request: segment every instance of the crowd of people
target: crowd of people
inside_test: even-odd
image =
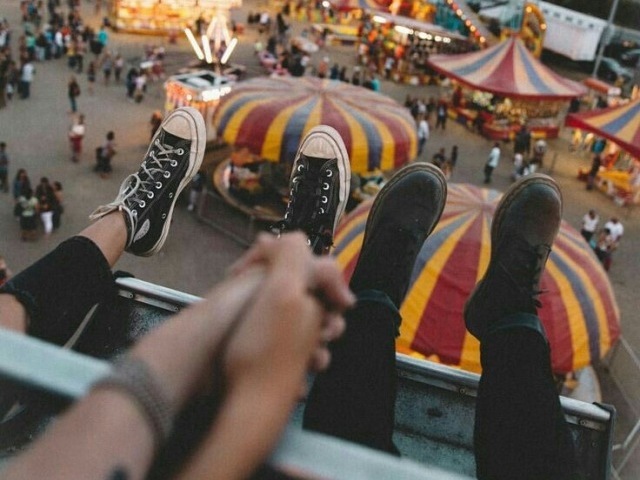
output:
[[[26,170],[20,167],[17,172],[13,181],[12,192],[14,203],[14,215],[19,223],[21,234],[20,238],[24,241],[33,241],[37,239],[39,230],[47,237],[60,227],[64,208],[63,185],[58,181],[49,182],[48,177],[41,177],[39,182],[34,188]]]
[[[580,231],[582,235],[592,248],[606,271],[609,271],[612,264],[613,254],[618,247],[621,239],[624,233],[624,227],[617,216],[612,216],[599,230],[600,217],[594,209],[590,209],[583,217]]]

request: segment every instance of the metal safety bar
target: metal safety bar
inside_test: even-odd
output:
[[[274,454],[275,468],[285,468],[289,459],[297,458],[317,478],[414,478],[410,472],[421,470],[421,478],[456,478],[473,476],[475,469],[473,450],[473,428],[479,375],[398,354],[397,359],[398,390],[394,441],[405,457],[400,464],[396,458],[355,446],[356,454],[334,439],[319,440],[309,433],[300,431],[303,404],[298,406],[292,417],[287,435]],[[0,375],[16,382],[72,399],[82,396],[92,382],[108,372],[109,364],[93,357],[109,358],[124,351],[135,340],[185,306],[200,300],[200,298],[133,278],[121,278],[117,280],[119,296],[108,305],[99,306],[75,348],[92,356],[62,350],[34,339],[14,334],[0,334]],[[610,455],[615,412],[607,407],[561,397],[561,403],[576,445],[577,453],[587,480],[601,480],[609,477],[611,463]],[[370,472],[369,465],[382,464],[371,477],[358,476],[357,472]],[[444,472],[441,477],[431,466]],[[323,457],[325,451],[331,458]],[[331,468],[339,470],[333,474]],[[395,474],[383,475],[387,471]]]
[[[289,427],[268,462],[277,472],[294,475],[298,478],[327,478],[351,480],[366,479],[405,479],[462,480],[469,477],[446,471],[434,466],[427,467],[411,460],[399,458],[326,436],[302,431],[294,427]],[[110,363],[55,346],[8,330],[0,330],[0,377],[13,383],[19,384],[30,389],[41,390],[68,400],[75,400],[84,396],[95,382],[109,373],[111,369]]]

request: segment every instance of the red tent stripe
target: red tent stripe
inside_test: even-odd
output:
[[[423,313],[418,330],[411,345],[412,349],[426,355],[437,353],[442,362],[449,364],[457,364],[461,362],[462,349],[465,338],[465,329],[451,328],[452,324],[459,323],[463,317],[462,310],[468,294],[461,286],[470,282],[474,284],[480,256],[480,249],[472,248],[462,239],[455,244],[449,258],[456,261],[448,261],[439,272],[434,272],[435,284]],[[481,236],[484,219],[479,214],[468,226],[463,236],[469,238],[477,238]]]

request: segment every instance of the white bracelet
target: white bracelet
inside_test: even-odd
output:
[[[140,359],[126,355],[114,360],[112,371],[105,377],[99,380],[91,388],[95,390],[105,388],[118,389],[126,393],[134,399],[136,404],[140,409],[148,421],[154,433],[154,440],[157,448],[163,445],[171,433],[173,422],[168,399],[147,365]]]

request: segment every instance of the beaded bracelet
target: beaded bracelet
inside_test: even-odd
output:
[[[168,400],[159,384],[149,368],[142,360],[131,356],[125,355],[113,362],[113,368],[108,375],[93,384],[92,390],[105,388],[118,389],[126,393],[134,399],[136,404],[147,419],[154,434],[154,439],[157,449],[165,442],[171,433],[173,423]]]

